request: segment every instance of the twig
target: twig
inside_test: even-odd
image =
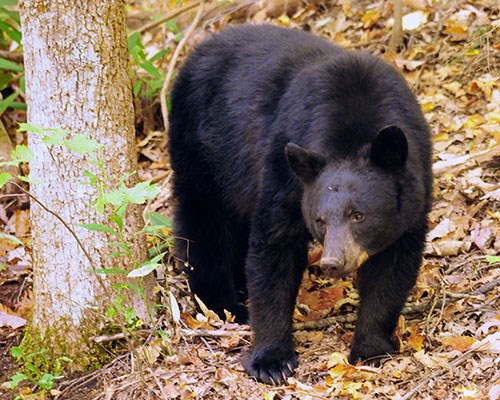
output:
[[[403,7],[403,0],[393,0],[393,8],[394,24],[390,41],[389,46],[392,51],[396,53],[398,46],[402,43],[403,33],[402,27]]]
[[[185,336],[192,337],[230,337],[236,335],[242,336],[244,337],[253,335],[250,330],[224,330],[220,329],[216,330],[200,329],[181,329],[181,333]],[[125,337],[124,332],[120,332],[115,334],[109,335],[103,335],[90,338],[96,343],[101,343],[124,339]],[[131,333],[141,337],[150,337],[153,333],[153,329],[144,329],[131,332],[129,334]]]
[[[500,283],[500,278],[497,278],[491,282],[473,291],[473,294],[483,294],[488,292],[492,289],[497,287]]]
[[[24,58],[23,53],[18,53],[9,51],[1,50],[0,51],[0,57],[1,57],[10,61],[12,61],[18,63],[22,63],[24,62]]]
[[[163,17],[150,23],[143,26],[131,32],[129,35],[137,33],[137,32],[142,33],[152,29],[165,22],[172,19],[177,17],[185,12],[190,10],[194,8],[200,4],[200,2],[195,2],[176,9],[168,13]]]
[[[421,390],[423,386],[425,386],[431,378],[434,379],[442,375],[449,370],[459,366],[461,364],[471,355],[475,352],[479,351],[482,346],[477,348],[468,350],[460,356],[448,364],[450,368],[447,370],[443,370],[439,371],[433,370],[428,371],[411,390],[406,393],[400,400],[408,400]]]
[[[439,161],[433,164],[433,172],[436,177],[445,173],[456,173],[468,168],[465,163],[471,160],[476,160],[474,161],[481,162],[487,160],[490,156],[496,154],[500,154],[500,145],[497,145],[492,148],[474,153],[469,154],[447,161]]]
[[[200,1],[198,10],[194,19],[192,23],[186,32],[182,39],[177,46],[169,66],[163,87],[162,88],[160,99],[161,103],[162,116],[164,121],[165,132],[168,132],[168,116],[167,103],[166,99],[173,71],[177,62],[180,52],[191,35],[198,24],[201,18],[204,8],[205,0]]]
[[[252,332],[249,330],[213,330],[195,329],[197,330],[189,329],[182,329],[181,331],[184,335],[192,337],[202,337],[206,336],[211,337],[230,337],[235,335],[246,336],[252,336]]]

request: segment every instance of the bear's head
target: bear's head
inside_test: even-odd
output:
[[[323,246],[323,253],[320,263],[321,267],[334,276],[344,276],[352,273],[358,268],[371,256],[378,253],[396,241],[405,231],[407,222],[402,211],[402,196],[404,171],[407,163],[408,145],[404,132],[396,126],[389,126],[380,130],[373,141],[359,153],[348,158],[327,161],[324,156],[289,142],[284,149],[289,166],[303,184],[302,212],[305,223],[310,232]]]

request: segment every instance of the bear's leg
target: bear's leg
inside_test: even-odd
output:
[[[361,299],[356,328],[349,358],[350,363],[354,364],[361,360],[371,360],[377,363],[380,356],[393,353],[398,350],[397,345],[391,339],[397,324],[400,313],[411,289],[415,284],[421,262],[426,232],[426,222],[422,221],[418,227],[406,233],[395,243],[380,253],[370,258],[358,271],[358,287]]]
[[[307,245],[308,237],[302,222],[283,223],[296,217],[300,218],[300,211],[283,210],[282,215],[275,218],[264,210],[256,214],[261,216],[253,223],[250,238],[250,245],[246,267],[247,283],[249,296],[250,322],[254,332],[254,337],[251,351],[243,357],[243,365],[248,373],[263,382],[271,384],[282,384],[298,365],[292,338],[292,316],[303,272],[307,262]]]
[[[248,224],[235,222],[230,215],[219,202],[212,200],[210,195],[191,194],[187,197],[180,198],[175,215],[175,244],[174,253],[179,262],[185,264],[185,269],[188,274],[192,291],[211,309],[224,319],[224,309],[230,311],[236,318],[237,322],[246,323],[248,319],[248,312],[245,306],[239,303],[234,280],[236,275],[242,275],[237,271],[243,267],[248,240]]]

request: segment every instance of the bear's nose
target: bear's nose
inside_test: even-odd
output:
[[[328,269],[343,269],[345,265],[345,259],[343,258],[331,257],[322,257],[320,261],[320,267]]]

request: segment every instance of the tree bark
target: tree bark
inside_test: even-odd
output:
[[[136,170],[134,117],[125,26],[125,0],[20,0],[20,8],[25,60],[28,122],[47,128],[61,128],[69,131],[70,135],[85,134],[104,146],[106,176],[118,178]],[[98,223],[105,224],[106,217],[97,213],[96,207],[92,202],[97,198],[98,190],[86,183],[85,169],[99,176],[101,172],[86,154],[78,154],[63,147],[48,148],[37,134],[30,133],[28,139],[34,155],[30,164],[31,194],[71,226],[94,262],[89,262],[69,230],[54,216],[44,210],[36,202],[32,202],[31,215],[33,242],[34,288],[34,310],[23,343],[26,348],[46,348],[52,360],[64,354],[74,360],[72,369],[81,370],[94,363],[99,354],[89,339],[104,328],[105,314],[112,300],[106,295],[113,292],[111,285],[125,279],[116,275],[100,275],[101,283],[93,268],[115,268],[130,269],[130,259],[110,258],[106,234],[80,228],[77,224]],[[130,238],[143,227],[141,208],[129,206],[126,218],[127,234]],[[136,237],[132,250],[136,260],[143,261],[147,256],[145,241]],[[145,306],[141,299],[129,295],[128,300],[140,314],[145,315]],[[153,284],[151,279],[146,281],[146,291]],[[134,184],[132,177],[128,183]]]

